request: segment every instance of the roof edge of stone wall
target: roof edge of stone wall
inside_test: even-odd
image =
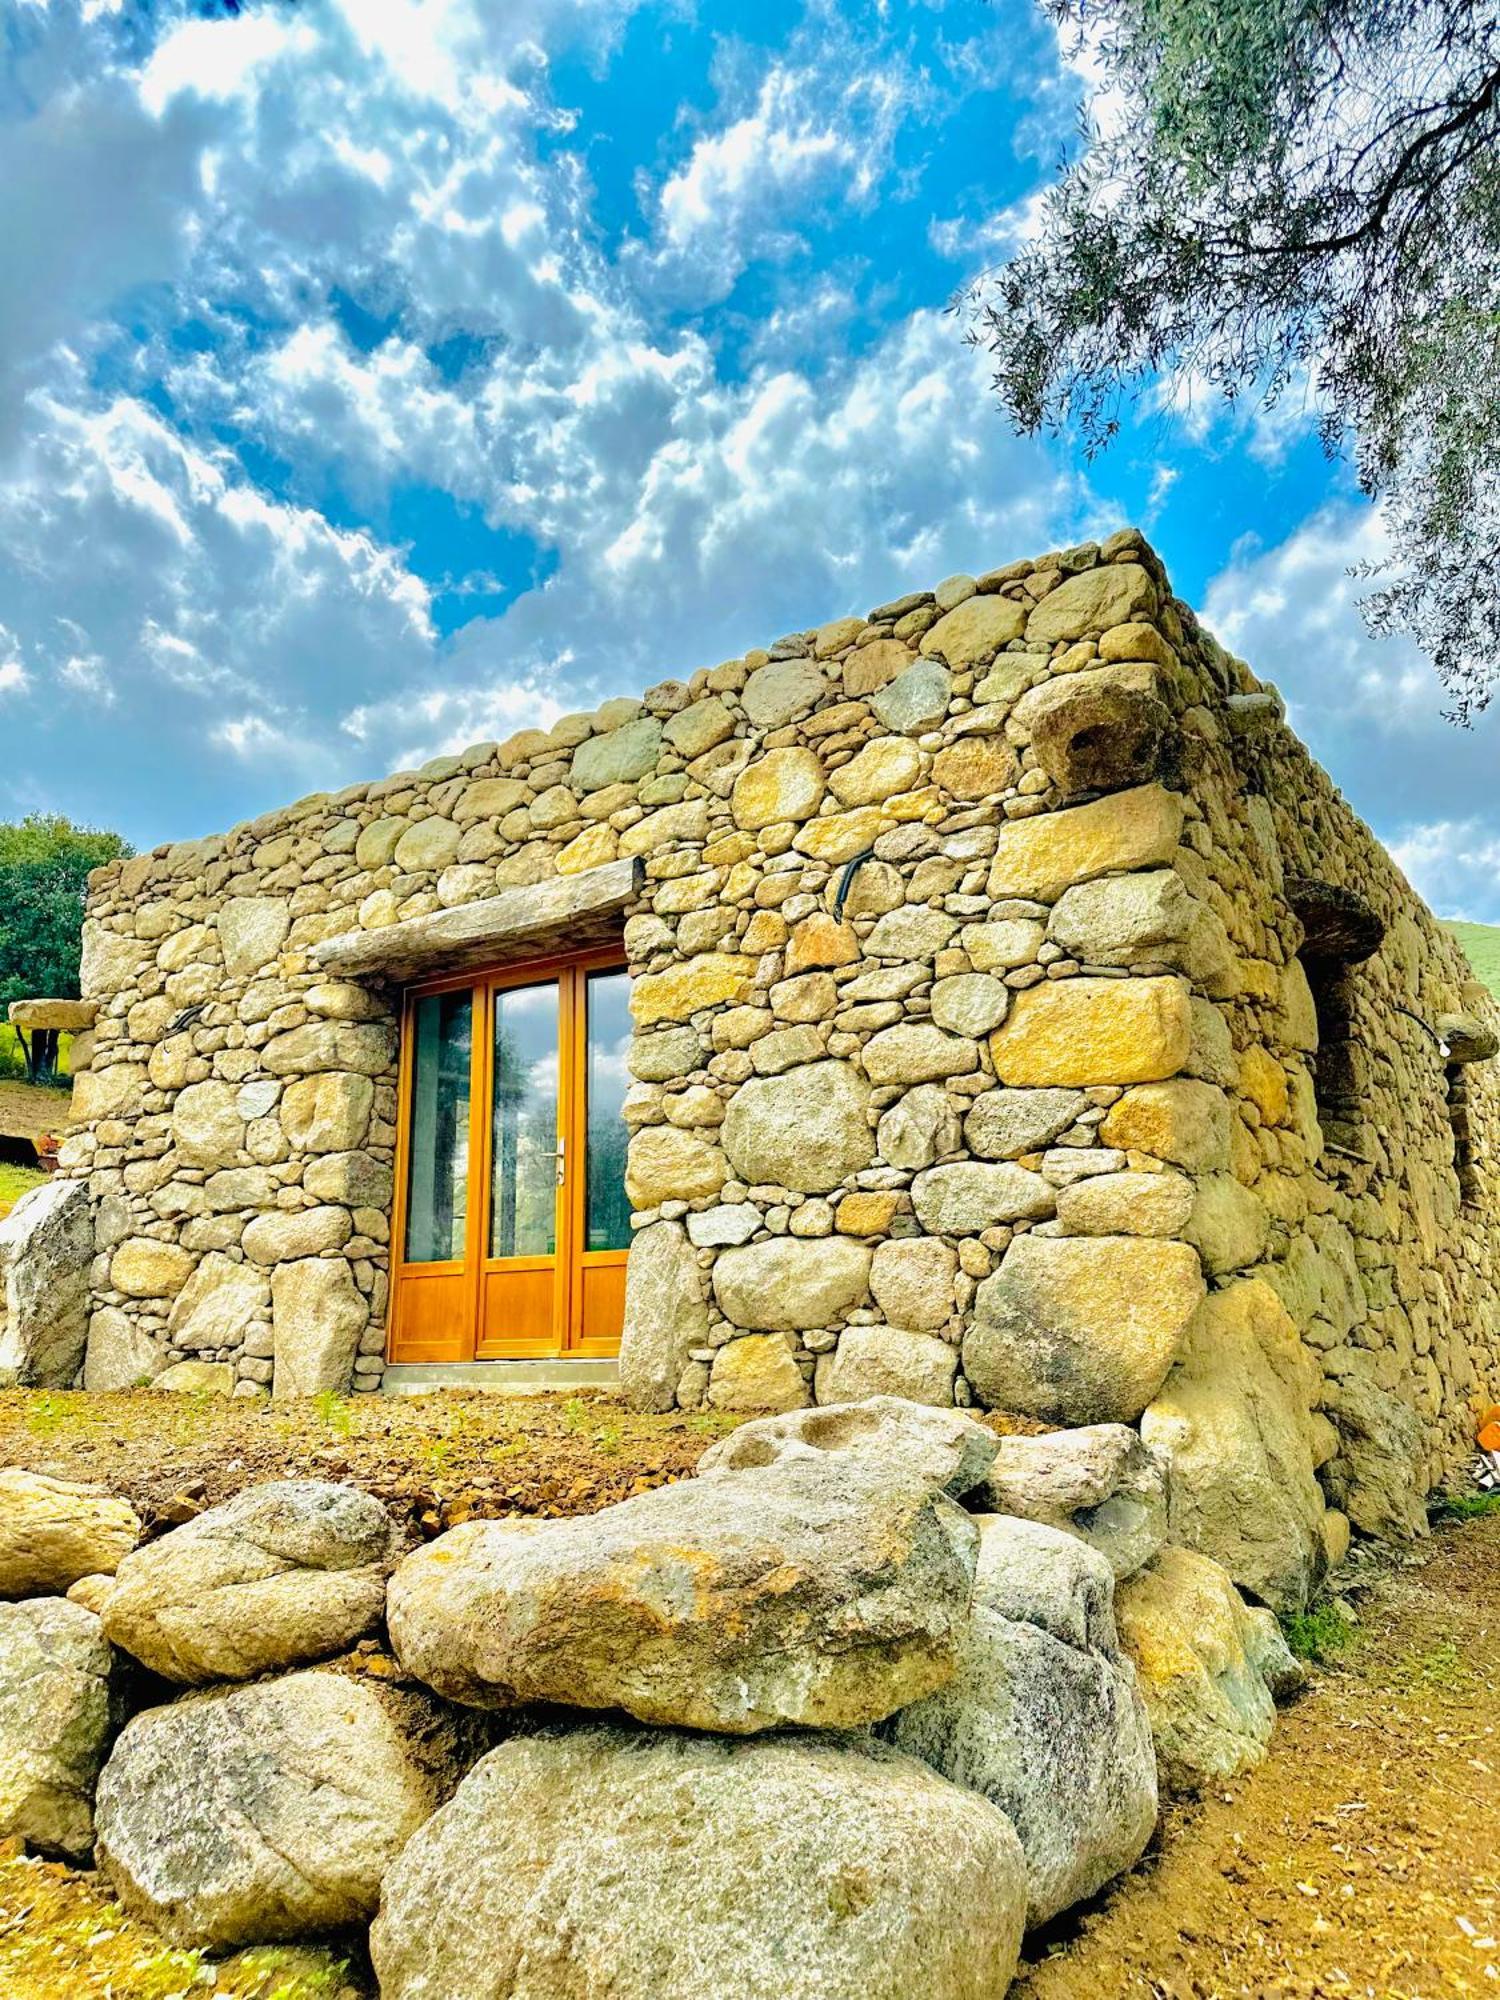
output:
[[[701,668],[691,668],[681,680],[670,679],[640,696],[617,696],[596,705],[595,711],[560,717],[548,730],[521,730],[502,743],[477,743],[460,752],[438,756],[417,769],[400,771],[328,792],[315,792],[253,818],[193,840],[162,844],[128,859],[110,861],[89,874],[90,890],[103,887],[133,865],[150,878],[159,863],[164,877],[196,871],[208,857],[208,852],[244,836],[259,842],[284,832],[320,812],[395,794],[411,787],[436,784],[499,758],[500,763],[523,760],[546,737],[572,722],[582,726],[604,710],[615,710],[608,727],[620,727],[618,712],[625,703],[644,713],[651,712],[651,696],[685,685]],[[1012,560],[973,577],[980,593],[997,590],[1027,572],[1056,568],[1069,575],[1118,560],[1137,560],[1152,572],[1162,598],[1190,608],[1172,597],[1170,578],[1161,557],[1141,530],[1126,526],[1105,539]],[[861,618],[856,613],[828,620],[760,647],[748,647],[742,658],[778,659],[781,646],[813,640],[815,658],[817,641],[844,628],[871,623],[940,601],[945,586],[960,580],[951,577],[877,605]],[[1238,662],[1233,663],[1245,678],[1235,691],[1256,692],[1262,685]]]

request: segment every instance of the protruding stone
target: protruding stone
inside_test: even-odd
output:
[[[775,824],[807,820],[816,813],[824,795],[826,781],[822,763],[813,751],[800,747],[774,749],[746,767],[735,782],[730,800],[736,825],[754,831]]]
[[[1119,1658],[1110,1603],[1112,1578],[1103,1559],[1079,1543],[1032,1521],[993,1516],[981,1519],[981,1548],[971,1622],[958,1672],[949,1686],[899,1715],[892,1734],[900,1747],[921,1756],[945,1776],[991,1800],[1015,1826],[1028,1859],[1028,1926],[1040,1925],[1095,1892],[1140,1857],[1156,1825],[1158,1797],[1151,1729],[1132,1674]]]
[[[577,746],[572,759],[571,782],[575,789],[585,794],[615,783],[632,783],[646,776],[655,768],[660,753],[663,724],[652,716],[643,716],[610,733],[593,737]]]
[[[1231,1117],[1229,1102],[1222,1088],[1198,1080],[1180,1079],[1147,1084],[1126,1091],[1107,1113],[1100,1130],[1106,1144],[1155,1156],[1195,1174],[1212,1173],[1229,1165]]]
[[[1035,1436],[1009,1436],[999,1440],[996,1459],[978,1495],[978,1510],[1033,1520],[1082,1539],[1106,1558],[1117,1580],[1133,1574],[1156,1557],[1167,1537],[1167,1483],[1164,1465],[1135,1430],[1123,1425],[1101,1424]]]
[[[922,654],[940,656],[953,671],[962,671],[986,663],[1004,646],[1021,635],[1026,628],[1026,612],[1019,603],[997,594],[973,595],[945,614],[926,633],[921,642]]]
[[[974,1234],[1001,1224],[1048,1219],[1054,1212],[1057,1194],[1042,1175],[1010,1162],[961,1161],[935,1167],[918,1175],[913,1184],[912,1198],[917,1217],[925,1231],[936,1236]]]
[[[964,1134],[969,1149],[981,1159],[1013,1159],[1046,1148],[1075,1121],[1088,1103],[1081,1091],[1058,1088],[1033,1089],[998,1089],[985,1092],[976,1100],[965,1121]]]
[[[818,1403],[843,1404],[869,1396],[889,1396],[940,1407],[951,1405],[958,1358],[957,1350],[932,1334],[905,1328],[861,1325],[845,1327],[835,1351],[819,1358],[815,1373],[815,1389]]]
[[[996,1458],[999,1442],[993,1432],[966,1415],[883,1393],[850,1402],[751,1420],[709,1448],[697,1464],[700,1474],[768,1465],[812,1453],[872,1464],[891,1479],[915,1478],[960,1499],[979,1486]]]
[[[924,1168],[960,1147],[962,1132],[958,1115],[946,1092],[938,1085],[922,1085],[907,1091],[881,1116],[877,1130],[878,1155],[892,1166],[910,1171]]]
[[[99,1781],[98,1803],[99,1861],[124,1906],[177,1945],[224,1951],[358,1926],[374,1916],[386,1870],[413,1834],[452,1790],[478,1745],[474,1727],[415,1690],[386,1688],[369,1680],[315,1669],[235,1689],[216,1690],[136,1715],[123,1732]]]
[[[347,1262],[340,1258],[309,1258],[279,1265],[272,1274],[272,1312],[275,1342],[274,1397],[279,1400],[329,1391],[341,1395],[349,1389],[355,1353],[369,1319],[368,1306],[356,1285]]]
[[[1098,566],[1063,580],[1031,611],[1024,628],[1028,642],[1052,643],[1097,637],[1113,626],[1154,618],[1158,607],[1157,589],[1149,573],[1140,564],[1125,562]]]
[[[0,1469],[0,1599],[63,1594],[83,1576],[112,1573],[139,1538],[142,1525],[131,1504],[99,1487],[14,1468]]]
[[[1283,1613],[1301,1612],[1324,1571],[1323,1499],[1315,1474],[1327,1447],[1315,1408],[1322,1389],[1322,1371],[1275,1292],[1262,1279],[1243,1280],[1209,1295],[1189,1332],[1181,1357],[1141,1421],[1141,1436],[1170,1465],[1171,1539],[1212,1558],[1258,1600]]]
[[[967,1614],[978,1536],[966,1514],[924,1481],[891,1478],[880,1467],[813,1453],[763,1467],[721,1472],[655,1490],[581,1518],[469,1522],[407,1557],[391,1580],[388,1627],[403,1668],[452,1700],[501,1709],[539,1702],[624,1712],[658,1724],[744,1735],[779,1727],[857,1727],[880,1720],[948,1679]]]
[[[952,693],[952,676],[936,660],[925,660],[908,666],[872,697],[870,705],[883,727],[910,735],[932,727],[946,716]]]
[[[93,1793],[118,1705],[111,1687],[113,1658],[95,1615],[64,1598],[48,1596],[0,1606],[0,1839],[23,1841],[31,1850],[84,1863],[93,1847]]]
[[[713,1408],[727,1412],[779,1412],[802,1408],[810,1400],[808,1387],[782,1334],[750,1334],[731,1340],[717,1350],[709,1378],[708,1401]]]
[[[643,1210],[653,1208],[667,1200],[692,1200],[716,1195],[730,1175],[728,1162],[720,1148],[692,1131],[669,1126],[655,1126],[636,1132],[630,1140],[625,1179],[626,1190],[633,1207]]]
[[[895,1239],[881,1244],[874,1251],[869,1284],[878,1306],[894,1326],[930,1331],[945,1324],[955,1309],[954,1287],[958,1260],[952,1247],[930,1235]]]
[[[389,1876],[371,1946],[384,2000],[493,2000],[516,1966],[538,1993],[610,1994],[612,2000],[788,2000],[794,1990],[828,2000],[984,2000],[1004,1994],[1015,1969],[1025,1897],[1025,1866],[1009,1822],[992,1805],[881,1745],[781,1738],[747,1743],[711,1737],[587,1728],[513,1738],[479,1765],[450,1805],[416,1835]],[[692,1827],[692,1866],[684,1866],[684,1827]]]
[[[1182,1548],[1166,1547],[1152,1564],[1119,1585],[1115,1605],[1121,1647],[1134,1664],[1151,1721],[1160,1783],[1165,1792],[1190,1791],[1234,1776],[1263,1761],[1274,1725],[1275,1706],[1264,1677],[1252,1658],[1257,1639],[1246,1608],[1226,1573],[1213,1561]]]

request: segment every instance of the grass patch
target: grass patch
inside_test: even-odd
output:
[[[1500,1513],[1500,1491],[1493,1492],[1444,1494],[1429,1509],[1429,1518],[1435,1522],[1451,1521],[1460,1522],[1483,1518]]]
[[[0,1162],[0,1216],[5,1215],[20,1197],[49,1178],[42,1170],[9,1162]]]
[[[1450,1640],[1442,1640],[1420,1653],[1408,1653],[1393,1667],[1392,1678],[1397,1684],[1413,1688],[1433,1689],[1452,1694],[1462,1694],[1469,1690],[1476,1678],[1473,1669],[1457,1645]]]
[[[1358,1629],[1338,1605],[1330,1601],[1316,1605],[1304,1613],[1286,1616],[1281,1619],[1283,1633],[1292,1652],[1300,1659],[1316,1664],[1327,1664],[1347,1652],[1354,1642]]]
[[[1452,920],[1447,926],[1462,946],[1478,979],[1500,998],[1500,927]]]

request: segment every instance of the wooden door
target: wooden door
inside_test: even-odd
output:
[[[611,1355],[619,1346],[630,1208],[624,1192],[625,1128],[621,1117],[629,1040],[628,977],[612,953],[528,965],[411,992],[404,1011],[400,1144],[393,1238],[392,1359],[403,1362]]]

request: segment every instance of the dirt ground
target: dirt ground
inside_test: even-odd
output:
[[[1435,2000],[1500,1991],[1500,1515],[1440,1528],[1412,1564],[1393,1569],[1362,1599],[1355,1637],[1281,1717],[1268,1763],[1208,1798],[1170,1806],[1148,1861],[1097,1903],[1032,1940],[1013,2000]],[[159,1528],[258,1479],[297,1474],[351,1479],[384,1496],[416,1536],[473,1514],[585,1512],[688,1472],[705,1446],[735,1420],[708,1416],[633,1417],[608,1396],[510,1401],[478,1396],[242,1408],[150,1394],[106,1398],[13,1392],[0,1396],[0,1462],[111,1483]],[[248,1956],[212,1968],[124,1917],[97,1877],[21,1858],[0,1859],[0,1996],[7,2000],[365,2000],[367,1978],[332,1955]]]
[[[50,1087],[33,1085],[21,1080],[0,1077],[0,1136],[22,1138],[33,1141],[42,1134],[59,1132],[68,1122],[70,1097],[68,1087]]]
[[[1500,1514],[1439,1530],[1424,1562],[1395,1571],[1365,1600],[1353,1645],[1280,1718],[1268,1763],[1199,1803],[1168,1809],[1153,1858],[1056,1937],[1012,1990],[1013,2000],[1403,2000],[1500,1994]]]
[[[146,1391],[97,1397],[73,1392],[0,1392],[0,1464],[104,1484],[130,1497],[149,1529],[165,1529],[251,1485],[278,1478],[311,1477],[354,1482],[382,1499],[413,1538],[433,1535],[465,1519],[513,1514],[560,1516],[592,1511],[691,1473],[704,1450],[740,1420],[713,1414],[635,1416],[608,1392],[525,1398],[450,1391],[420,1398],[331,1395],[285,1404]]]

